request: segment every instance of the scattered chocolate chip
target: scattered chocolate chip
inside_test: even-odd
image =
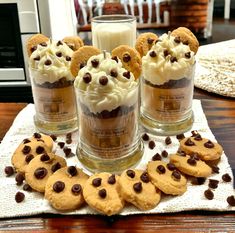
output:
[[[233,194],[232,196],[228,196],[227,199],[228,204],[231,206],[235,206],[235,198]]]
[[[39,145],[36,149],[36,153],[38,154],[42,154],[45,150],[44,147],[40,146]]]
[[[24,139],[23,141],[23,145],[24,144],[31,142],[29,139]]]
[[[81,193],[82,189],[81,185],[79,184],[74,184],[71,189],[71,192],[75,195],[79,195]]]
[[[71,57],[69,56],[67,56],[65,57],[66,61],[71,61]]]
[[[23,201],[25,197],[24,193],[20,192],[17,192],[15,195],[15,200],[18,204],[19,203]]]
[[[209,140],[205,143],[204,142],[204,146],[207,148],[213,148],[214,147],[214,143]]]
[[[66,139],[66,143],[69,144],[73,143],[72,142],[72,140],[73,139],[70,138]]]
[[[131,56],[128,54],[124,54],[123,57],[123,61],[125,62],[129,62],[131,60]]]
[[[64,152],[66,157],[69,157],[71,153],[71,148],[65,147],[63,148],[63,152]]]
[[[183,133],[181,134],[176,135],[176,138],[179,140],[181,140],[185,138],[184,134]]]
[[[42,167],[38,168],[37,168],[34,173],[34,176],[38,179],[42,179],[46,176],[48,172],[46,168]]]
[[[33,53],[36,49],[37,51],[37,46],[32,46],[34,47],[31,47],[30,51]]]
[[[164,149],[161,153],[161,156],[165,158],[169,157],[168,156],[168,152],[165,150]]]
[[[123,73],[123,76],[128,79],[130,79],[131,76],[130,71],[127,71]]]
[[[213,189],[216,189],[218,186],[219,181],[214,179],[209,179],[209,181],[208,186]]]
[[[146,133],[145,132],[142,136],[142,138],[144,141],[148,141],[149,139],[149,135]]]
[[[35,132],[33,135],[34,138],[39,139],[42,137],[40,133]]]
[[[56,56],[58,57],[62,57],[62,52],[56,52]]]
[[[178,61],[176,57],[172,56],[171,57],[170,59],[171,63],[177,62]]]
[[[115,184],[116,183],[116,179],[114,174],[112,174],[108,179],[108,183],[111,184]]]
[[[132,170],[127,170],[126,173],[128,177],[133,178],[135,177],[135,172]]]
[[[185,157],[186,155],[186,153],[180,149],[177,151],[178,156],[179,155]]]
[[[51,137],[53,141],[56,141],[57,140],[57,136],[53,134],[49,136]]]
[[[72,133],[67,133],[66,136],[67,140],[69,138],[72,138]]]
[[[117,64],[118,62],[118,57],[116,56],[112,57],[111,59],[116,61]]]
[[[184,144],[188,146],[194,146],[195,144],[189,137],[185,142]]]
[[[204,196],[209,200],[212,200],[214,197],[214,193],[209,189],[204,192]]]
[[[147,172],[143,172],[140,177],[141,181],[144,181],[142,182],[146,183],[150,182],[149,176]]]
[[[167,168],[171,171],[172,171],[176,170],[176,166],[172,163],[168,163],[167,166]]]
[[[186,39],[186,41],[183,41],[184,46],[185,45],[189,45],[189,43]]]
[[[22,153],[25,155],[29,153],[31,151],[31,147],[26,145],[25,145],[22,150]]]
[[[99,79],[99,83],[104,86],[107,85],[108,81],[108,78],[105,76],[101,76]]]
[[[89,83],[91,82],[92,78],[91,74],[87,72],[88,73],[85,73],[83,77],[83,81],[88,84]]]
[[[58,162],[56,162],[56,163],[52,165],[51,170],[53,173],[59,169],[61,168],[61,164]]]
[[[53,185],[53,190],[57,193],[59,193],[63,191],[65,187],[65,183],[61,181],[56,181]]]
[[[15,177],[16,184],[18,185],[22,185],[25,178],[23,173],[19,172],[18,172]]]
[[[147,38],[147,43],[151,45],[152,43],[153,45],[154,39],[150,38]]]
[[[39,44],[42,46],[45,47],[47,46],[47,43],[45,42],[43,42]]]
[[[213,173],[215,173],[219,174],[219,170],[220,170],[218,166],[214,165],[212,165],[211,168]]]
[[[168,50],[166,49],[165,48],[164,52],[163,52],[165,57],[166,57],[170,54]]]
[[[206,179],[205,177],[193,177],[191,183],[191,184],[196,185],[201,185],[205,183]]]
[[[179,38],[178,36],[174,38],[174,42],[176,43],[180,43],[181,42],[180,37]]]
[[[100,178],[96,178],[92,180],[92,185],[95,187],[99,187],[101,184],[102,179]]]
[[[38,61],[40,60],[40,56],[39,55],[35,57],[34,56],[33,60]]]
[[[190,57],[191,59],[191,54],[192,53],[189,52],[185,53],[185,57],[189,59]]]
[[[149,57],[156,57],[157,55],[155,51],[150,51],[149,55],[151,56]]]
[[[231,176],[227,173],[223,175],[222,176],[222,180],[225,182],[230,182],[232,180]]]
[[[158,161],[162,160],[162,158],[160,154],[158,153],[157,153],[152,157],[152,161]]]
[[[112,70],[111,68],[110,75],[113,77],[117,77],[118,75],[117,69],[113,68]]]
[[[136,183],[133,185],[133,188],[136,193],[140,193],[142,190],[142,183],[140,182]]]
[[[5,173],[7,177],[8,177],[12,176],[15,172],[14,168],[11,166],[6,166],[4,170]]]
[[[52,61],[48,59],[47,59],[44,64],[48,66],[52,64]]]
[[[65,143],[63,142],[58,142],[57,145],[62,149],[65,145]]]
[[[45,153],[41,155],[40,160],[43,162],[51,160],[50,159],[49,155],[46,153]]]
[[[154,149],[155,147],[155,143],[152,139],[151,142],[150,140],[148,145],[150,149]]]
[[[194,137],[199,134],[197,130],[193,130],[191,131],[192,137]]]
[[[75,166],[69,166],[67,169],[68,174],[72,176],[72,177],[77,175],[78,171],[77,173],[77,170]]]
[[[91,60],[91,63],[94,68],[97,68],[99,64],[99,60],[98,59],[95,59]]]
[[[27,154],[29,155],[26,155],[25,160],[26,163],[29,163],[34,157],[35,156],[31,154]]]
[[[158,165],[156,171],[160,174],[164,174],[166,171],[165,167],[162,165]]]
[[[202,138],[200,134],[198,134],[194,136],[194,139],[197,141],[202,141]]]
[[[59,40],[56,45],[58,46],[63,45],[63,43]]]
[[[166,145],[170,145],[172,142],[170,137],[168,135],[165,139],[165,143]]]
[[[105,197],[106,199],[107,193],[105,189],[101,189],[100,191],[99,189],[98,195],[102,198],[104,199]]]
[[[26,191],[31,192],[32,191],[32,187],[28,184],[26,182],[23,186],[23,190]]]
[[[197,162],[194,158],[190,157],[187,161],[188,164],[192,166],[196,166]]]
[[[181,175],[179,171],[175,170],[172,172],[172,177],[177,180],[180,180],[181,179]]]

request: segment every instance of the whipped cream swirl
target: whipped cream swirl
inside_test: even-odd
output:
[[[142,59],[143,73],[144,79],[145,79],[155,85],[161,85],[171,80],[177,80],[185,78],[191,79],[193,76],[195,59],[194,52],[191,51],[188,45],[183,44],[180,40],[181,39],[171,36],[169,32],[168,34],[163,34],[158,40],[152,47],[150,51]]]
[[[42,84],[46,82],[53,83],[57,81],[62,78],[66,78],[66,80],[73,80],[74,78],[70,71],[70,67],[71,59],[73,52],[73,50],[69,48],[66,44],[60,41],[54,41],[48,40],[50,41],[39,44],[36,49],[31,55],[29,59],[29,70],[31,76],[37,84]]]
[[[75,80],[74,84],[75,88],[79,90],[77,93],[77,98],[79,98],[79,101],[86,105],[91,112],[95,113],[99,113],[105,110],[110,111],[115,109],[120,106],[131,106],[135,104],[138,100],[138,82],[136,82],[134,77],[132,73],[123,68],[121,62],[118,58],[112,59],[110,54],[106,52],[106,56],[104,58],[104,54],[93,56],[88,60],[87,65],[80,70]]]

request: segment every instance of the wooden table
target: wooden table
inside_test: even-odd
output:
[[[5,232],[10,233],[24,231],[28,233],[36,232],[38,233],[53,232],[91,232],[95,233],[102,232],[136,232],[140,233],[147,232],[189,232],[235,232],[235,212],[216,212],[195,211],[173,214],[165,214],[120,216],[109,217],[97,216],[62,216],[46,214],[34,217],[27,217],[11,219],[4,219],[0,220],[0,233]],[[235,154],[234,150],[235,136],[235,100],[233,99],[211,94],[195,88],[194,98],[201,99],[204,111],[207,117],[211,129],[219,143],[222,145],[231,165],[235,168]],[[26,106],[26,103],[0,103],[0,139],[1,141],[19,111]]]

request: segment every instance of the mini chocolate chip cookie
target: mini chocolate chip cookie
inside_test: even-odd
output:
[[[65,37],[62,41],[65,43],[74,51],[78,50],[80,47],[84,46],[83,40],[78,36],[67,36],[69,37]]]
[[[193,137],[189,137],[185,138],[180,141],[180,149],[186,153],[186,154],[191,155],[196,153],[200,159],[206,161],[217,160],[221,157],[223,150],[223,149],[220,144],[217,143],[205,138],[202,138],[199,134]]]
[[[176,195],[180,195],[184,193],[187,189],[187,181],[185,177],[177,170],[173,167],[166,163],[162,161],[149,161],[147,165],[147,171],[152,182],[155,186],[163,192],[167,194]]]
[[[85,183],[89,177],[89,176],[80,169],[74,166],[68,166],[60,169],[50,176],[47,181],[45,189],[45,197],[49,202],[55,209],[65,211],[77,209],[84,203],[83,190]]]
[[[185,155],[183,156],[179,154],[174,154],[170,156],[170,162],[174,164],[176,168],[180,170],[181,172],[191,176],[198,177],[207,177],[211,175],[212,174],[212,170],[210,166],[209,166],[203,161],[198,158],[196,154],[191,156],[189,155]]]
[[[61,168],[66,166],[66,162],[65,159],[52,153],[44,153],[40,155],[31,160],[26,169],[25,173],[25,177],[26,183],[27,183],[35,190],[39,192],[44,192],[45,190],[45,186],[48,179],[54,172]]]
[[[124,206],[124,200],[121,195],[120,192],[119,176],[112,174],[104,172],[103,173],[95,174],[90,177],[87,181],[84,188],[83,193],[85,200],[90,207],[100,212],[109,216],[119,213],[123,208]]]
[[[151,182],[148,174],[146,171],[138,170],[127,170],[122,173],[120,178],[121,194],[125,201],[131,203],[141,210],[148,210],[154,208],[159,202],[161,197],[161,193]]]

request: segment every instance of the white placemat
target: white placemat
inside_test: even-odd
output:
[[[0,167],[0,218],[19,216],[28,216],[43,213],[76,214],[99,214],[87,206],[75,211],[63,213],[64,212],[59,212],[52,208],[42,194],[35,192],[27,192],[22,190],[22,186],[17,186],[14,177],[5,177],[4,169],[6,165],[11,165],[11,157],[15,149],[24,138],[31,136],[36,130],[33,123],[34,108],[34,104],[29,104],[19,113],[11,127],[0,144],[0,156],[1,160]],[[207,200],[204,196],[204,191],[208,188],[208,178],[204,185],[192,185],[190,181],[188,181],[188,187],[186,192],[181,196],[175,196],[165,195],[156,208],[149,211],[140,211],[133,206],[129,206],[124,208],[120,215],[125,215],[146,213],[147,214],[176,212],[190,210],[201,210],[224,211],[228,211],[235,210],[235,207],[229,206],[226,200],[229,195],[234,195],[234,190],[232,186],[232,181],[228,183],[222,181],[222,175],[227,173],[232,177],[231,169],[225,154],[224,152],[218,165],[220,169],[220,173],[211,175],[209,179],[216,179],[220,181],[217,189],[213,190],[214,194],[214,200]],[[177,151],[179,143],[175,136],[171,136],[172,144],[165,146],[165,137],[163,137],[150,135],[151,139],[155,140],[157,146],[152,150],[150,150],[147,143],[145,143],[145,152],[143,157],[137,168],[146,169],[146,164],[156,152],[161,153],[164,149],[169,153],[173,153]],[[199,100],[193,100],[193,110],[195,114],[195,121],[192,128],[193,130],[197,130],[202,136],[214,141],[215,137],[210,130]],[[25,200],[20,203],[15,203],[15,194],[17,191],[21,191],[25,193]],[[71,148],[73,152],[75,152],[78,133],[76,132],[72,134],[73,143],[66,146]],[[67,159],[68,165],[76,165],[82,168],[82,166],[74,155],[73,157]],[[56,153],[64,157],[63,151],[56,146]],[[57,141],[65,141],[65,136],[58,137]],[[192,132],[187,132],[184,136],[190,136]],[[168,159],[163,158],[167,161]]]

